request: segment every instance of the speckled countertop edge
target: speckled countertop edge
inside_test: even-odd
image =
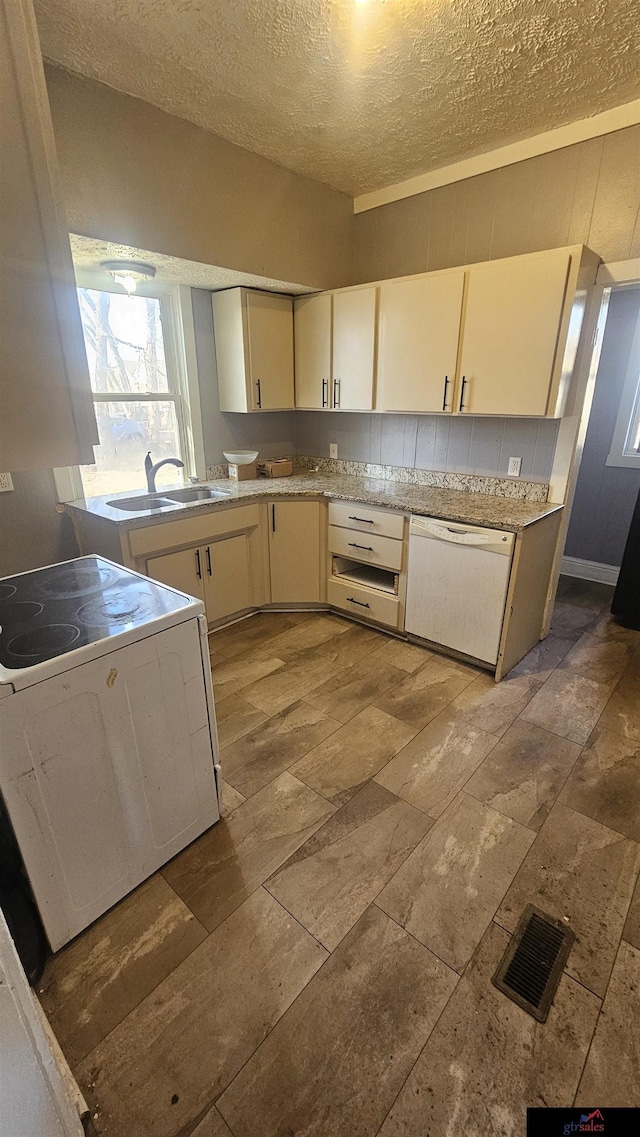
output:
[[[279,479],[260,479],[237,483],[226,478],[206,483],[214,488],[225,491],[225,498],[203,502],[176,504],[174,508],[124,513],[106,502],[133,496],[129,492],[67,503],[66,508],[71,514],[98,518],[125,529],[141,528],[167,520],[223,509],[229,505],[269,497],[326,497],[330,499],[354,501],[373,506],[382,506],[403,512],[517,532],[562,509],[563,505],[539,503],[490,495],[440,488],[411,485],[401,482],[348,475],[325,475],[313,472]]]

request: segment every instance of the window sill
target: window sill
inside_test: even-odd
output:
[[[608,454],[605,465],[609,467],[640,469],[640,455]]]

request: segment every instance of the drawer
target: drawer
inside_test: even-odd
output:
[[[393,596],[334,579],[329,579],[327,583],[327,599],[330,605],[348,612],[393,628],[398,628],[400,623],[400,604],[398,598]]]
[[[404,534],[405,517],[394,510],[373,508],[354,502],[330,501],[329,506],[329,524],[338,526],[366,531],[382,536],[398,539],[402,539]]]
[[[396,539],[341,528],[334,525],[329,525],[328,538],[329,551],[358,561],[376,564],[399,571],[402,569],[402,563],[404,543]]]

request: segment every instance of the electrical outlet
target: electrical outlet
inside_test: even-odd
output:
[[[517,477],[520,476],[522,461],[522,457],[510,457],[508,465],[508,476],[513,476]]]
[[[12,491],[14,488],[12,478],[10,473],[0,473],[0,492]]]
[[[338,459],[338,447],[337,443],[329,443],[329,457],[332,459]]]

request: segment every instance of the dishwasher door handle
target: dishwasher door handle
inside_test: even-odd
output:
[[[470,546],[480,546],[490,543],[491,538],[485,533],[477,533],[463,529],[458,529],[444,525],[429,525],[425,528],[427,534],[439,540],[446,541],[455,544],[462,544]],[[456,538],[461,538],[461,540],[456,540]]]

